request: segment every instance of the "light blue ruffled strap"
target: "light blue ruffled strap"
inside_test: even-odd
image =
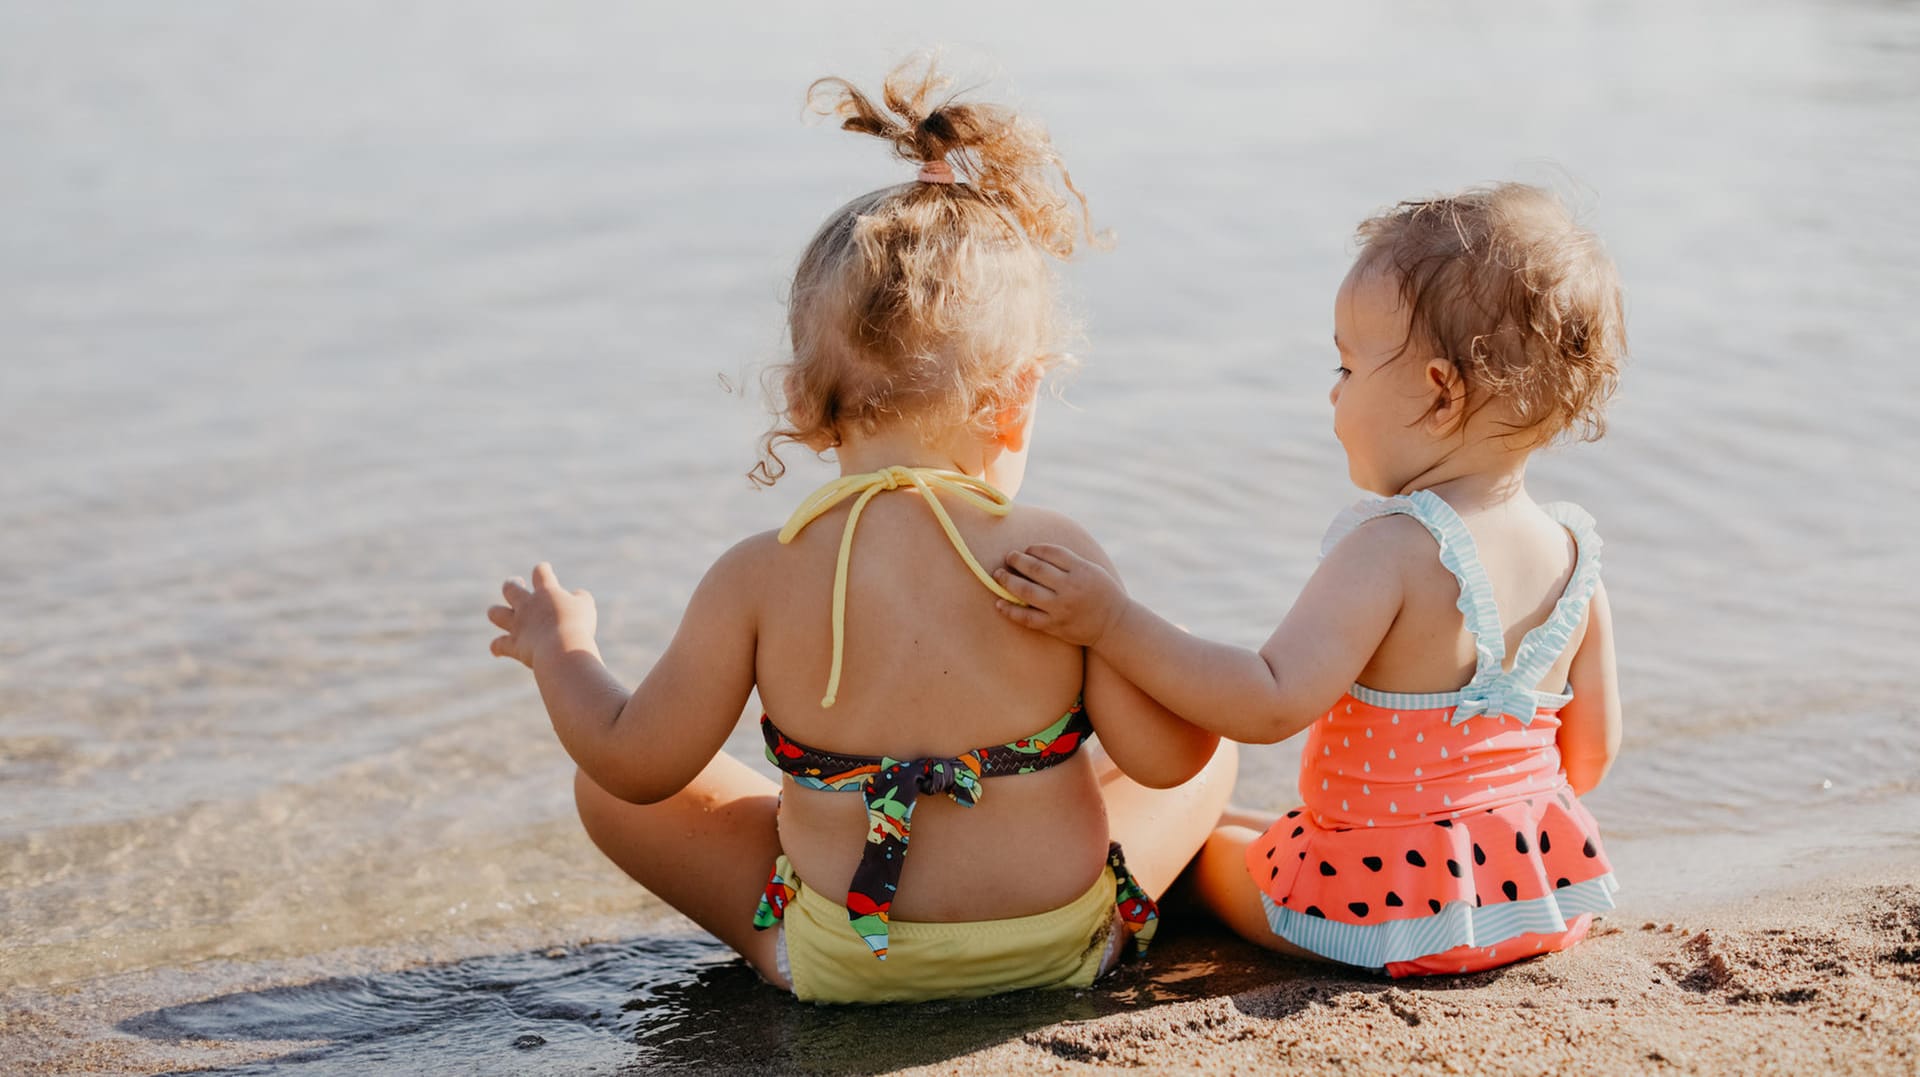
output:
[[[1515,663],[1510,675],[1528,685],[1537,684],[1562,654],[1583,621],[1600,580],[1602,542],[1597,533],[1594,519],[1578,506],[1563,501],[1542,506],[1543,510],[1571,534],[1576,544],[1575,564],[1571,578],[1547,620],[1527,634],[1516,650]]]
[[[1505,657],[1504,636],[1489,579],[1479,559],[1475,543],[1463,520],[1444,500],[1430,491],[1422,490],[1406,495],[1360,502],[1336,517],[1323,540],[1323,556],[1361,524],[1388,515],[1409,515],[1421,523],[1437,542],[1441,562],[1457,580],[1460,590],[1457,606],[1476,647],[1476,671],[1464,692],[1473,695],[1500,675]]]
[[[1451,720],[1456,725],[1481,714],[1514,717],[1524,726],[1530,724],[1542,702],[1564,703],[1566,697],[1538,691],[1535,687],[1562,654],[1585,617],[1599,581],[1601,544],[1592,516],[1571,503],[1553,503],[1541,507],[1572,534],[1576,547],[1575,565],[1570,580],[1547,620],[1529,632],[1517,646],[1514,667],[1482,685],[1478,676],[1465,690]]]
[[[1458,607],[1476,646],[1476,671],[1461,691],[1451,721],[1454,726],[1481,715],[1511,716],[1528,725],[1542,704],[1565,703],[1565,697],[1534,688],[1565,649],[1584,617],[1599,580],[1601,546],[1592,516],[1571,503],[1552,503],[1541,507],[1575,537],[1576,562],[1572,578],[1547,621],[1527,634],[1517,650],[1514,669],[1504,670],[1504,633],[1490,583],[1471,534],[1459,515],[1439,496],[1424,490],[1407,495],[1361,502],[1337,516],[1323,540],[1323,556],[1360,525],[1386,515],[1407,514],[1422,523],[1438,543],[1441,561],[1459,582]]]

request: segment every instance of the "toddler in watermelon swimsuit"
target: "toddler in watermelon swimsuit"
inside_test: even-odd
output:
[[[1026,605],[1000,604],[1006,617],[1086,647],[1177,714],[1234,740],[1272,743],[1305,730],[1299,788],[1303,805],[1272,821],[1230,813],[1205,846],[1194,873],[1201,900],[1242,936],[1275,950],[1408,975],[1482,970],[1576,944],[1617,890],[1594,820],[1577,798],[1598,784],[1618,751],[1620,719],[1612,628],[1593,519],[1573,505],[1535,503],[1524,482],[1531,453],[1564,436],[1595,440],[1626,349],[1617,273],[1597,242],[1550,193],[1518,184],[1399,205],[1360,226],[1363,249],[1335,299],[1334,427],[1356,484],[1377,495],[1338,517],[1323,544],[1323,560],[1283,622],[1258,652],[1193,638],[1132,600],[1103,568],[1054,545],[1012,554],[997,578]]]

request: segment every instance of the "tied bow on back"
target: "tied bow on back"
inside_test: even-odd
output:
[[[1533,721],[1537,708],[1537,692],[1520,685],[1497,685],[1484,692],[1463,694],[1449,724],[1458,725],[1474,717],[1487,716],[1512,716],[1524,727]]]
[[[1068,762],[1092,733],[1092,725],[1078,699],[1070,709],[1047,728],[1008,743],[971,749],[954,757],[928,757],[911,760],[830,752],[795,742],[778,729],[769,716],[762,716],[761,729],[769,760],[797,783],[808,788],[861,794],[867,810],[868,828],[862,855],[851,882],[845,906],[851,924],[881,961],[887,954],[890,910],[908,847],[914,805],[921,796],[948,796],[964,808],[978,803],[985,777],[1034,773]],[[789,893],[776,873],[754,922],[763,929],[777,922]],[[1128,922],[1137,927],[1147,923],[1138,916]],[[1151,913],[1151,901],[1137,907]]]
[[[947,795],[962,807],[972,807],[981,795],[984,761],[976,750],[951,759],[929,758],[904,761],[884,757],[878,770],[868,776],[861,789],[868,816],[867,844],[851,882],[846,904],[850,922],[880,960],[886,959],[890,905],[897,888],[910,838],[912,814],[918,795]]]
[[[1484,680],[1471,683],[1464,688],[1450,721],[1455,726],[1479,716],[1513,716],[1525,727],[1534,720],[1539,704],[1540,693],[1523,681],[1520,668]],[[1492,669],[1499,670],[1499,658],[1493,657]],[[1483,651],[1483,663],[1489,655]]]

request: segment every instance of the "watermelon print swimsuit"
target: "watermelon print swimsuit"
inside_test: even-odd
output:
[[[1594,820],[1569,787],[1556,744],[1560,710],[1573,697],[1535,690],[1582,625],[1599,580],[1601,544],[1590,515],[1567,503],[1542,507],[1573,536],[1577,551],[1572,577],[1548,618],[1521,641],[1512,670],[1504,670],[1504,637],[1490,582],[1465,523],[1439,496],[1423,491],[1359,505],[1334,523],[1324,550],[1368,520],[1400,513],[1425,525],[1460,587],[1459,607],[1477,648],[1476,671],[1459,691],[1421,694],[1378,692],[1357,683],[1307,732],[1298,786],[1303,802],[1247,848],[1247,865],[1277,936],[1323,957],[1400,976],[1478,971],[1572,945],[1585,935],[1594,914],[1613,908],[1616,885]]]

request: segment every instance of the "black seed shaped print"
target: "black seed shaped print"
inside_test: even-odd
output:
[[[1321,918],[1325,918],[1324,912],[1317,906],[1309,906],[1305,911],[1306,915]]]
[[[1484,866],[1486,862],[1486,857],[1483,849],[1477,842],[1473,846],[1473,852],[1476,865]]]
[[[1304,826],[1296,826],[1291,833],[1291,838],[1299,838],[1304,832]]]
[[[1396,892],[1390,891],[1385,895],[1384,904],[1389,907],[1402,907],[1404,904],[1403,900],[1398,896]]]
[[[1426,862],[1421,854],[1418,851],[1410,850],[1405,854],[1405,858],[1410,865],[1417,867],[1426,867]]]
[[[1266,858],[1270,860],[1272,859],[1277,851],[1277,846],[1270,846],[1266,853]]]
[[[1348,907],[1355,916],[1363,918],[1367,916],[1369,909],[1368,903],[1360,902],[1351,902]]]
[[[1435,899],[1429,899],[1428,903],[1432,912],[1437,915],[1440,912],[1442,907],[1440,902]]]
[[[1509,901],[1517,900],[1518,889],[1514,881],[1510,880],[1502,883],[1502,890]]]
[[[1445,862],[1451,875],[1456,878],[1463,878],[1463,872],[1459,862],[1450,858]]]
[[[1529,851],[1529,847],[1525,833],[1517,832],[1515,838],[1515,844],[1517,852],[1525,856]]]
[[[1453,824],[1450,819],[1441,819],[1435,821],[1435,825],[1444,828],[1452,829]]]
[[[1328,861],[1322,860],[1319,866],[1319,871],[1322,876],[1333,876],[1337,874],[1336,870]]]
[[[1591,838],[1587,838],[1583,844],[1583,852],[1586,857],[1593,858],[1597,856],[1597,850]]]
[[[1566,888],[1571,885],[1570,880],[1565,877],[1561,877],[1555,882],[1556,889]]]
[[[1381,858],[1376,856],[1363,857],[1362,863],[1370,870],[1377,873],[1383,869],[1383,862]]]
[[[1550,841],[1547,831],[1541,830],[1539,837],[1539,849],[1542,854],[1550,853]]]
[[[1293,818],[1298,817],[1301,813],[1301,809],[1295,809],[1287,812],[1286,814],[1286,818]]]
[[[1277,866],[1270,869],[1270,881],[1271,881],[1277,878],[1278,870]]]

